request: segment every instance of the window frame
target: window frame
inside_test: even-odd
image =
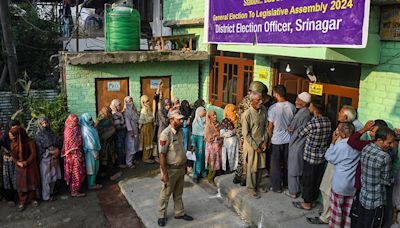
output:
[[[229,103],[233,103],[233,97],[236,96],[236,105],[238,105],[241,101],[247,94],[245,90],[245,74],[251,74],[251,76],[247,83],[247,88],[254,78],[254,60],[250,59],[243,58],[243,54],[239,53],[241,58],[229,57],[223,56],[223,52],[221,51],[219,56],[215,56],[211,57],[210,70],[209,97],[209,102],[213,105],[222,107]],[[228,97],[224,101],[224,93],[229,94],[229,87],[224,88],[224,78],[229,78],[229,69],[227,72],[223,72],[225,68],[230,69],[234,70],[235,64],[237,67],[237,74],[236,89],[233,89],[232,96]],[[234,76],[235,75],[231,74],[233,80]],[[216,75],[219,78],[216,81]]]

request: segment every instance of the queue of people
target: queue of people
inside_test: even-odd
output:
[[[163,185],[161,189],[158,213],[158,225],[163,226],[167,223],[166,210],[169,197],[174,194],[175,218],[191,221],[192,217],[185,214],[182,199],[184,176],[189,169],[196,184],[204,177],[213,185],[216,175],[234,173],[233,183],[245,186],[250,198],[260,198],[262,193],[269,191],[283,194],[293,200],[302,197],[301,201],[293,201],[293,206],[302,210],[310,210],[316,206],[321,195],[323,209],[319,217],[307,217],[307,222],[314,224],[327,224],[331,227],[389,227],[396,220],[400,204],[400,179],[398,151],[399,130],[389,128],[384,120],[369,121],[363,126],[357,119],[356,110],[351,106],[343,106],[338,115],[338,123],[333,123],[324,115],[325,109],[306,92],[299,93],[294,105],[286,99],[286,88],[280,84],[273,88],[273,97],[268,95],[268,89],[263,83],[255,81],[250,84],[248,94],[237,107],[231,103],[224,106],[224,119],[219,123],[215,110],[206,110],[204,101],[200,99],[191,106],[187,100],[180,101],[176,96],[169,100],[162,94],[163,86],[161,82],[153,100],[144,94],[140,99],[140,111],[136,109],[132,97],[126,97],[122,102],[115,98],[110,105],[102,108],[95,122],[89,112],[79,116],[71,113],[65,122],[63,145],[60,144],[50,125],[51,121],[44,117],[38,120],[36,136],[31,139],[18,121],[10,121],[8,132],[3,134],[1,141],[2,159],[2,194],[11,205],[17,203],[21,212],[30,203],[35,207],[39,205],[38,196],[45,201],[55,201],[54,190],[55,183],[62,177],[60,168],[63,164],[64,179],[70,188],[71,197],[85,197],[82,187],[85,180],[89,189],[95,190],[103,188],[98,182],[99,175],[115,180],[122,176],[121,169],[134,168],[138,161],[137,152],[142,151],[142,161],[147,164],[160,163]],[[270,176],[271,187],[263,186],[262,179]],[[187,161],[188,153],[192,153],[193,161]]]

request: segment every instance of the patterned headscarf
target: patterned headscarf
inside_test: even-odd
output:
[[[171,107],[169,108],[170,110],[172,106],[172,102],[168,99],[167,98],[163,100],[161,104],[161,111],[164,117],[167,118],[168,118],[168,114],[169,110],[167,110],[166,106],[168,105]]]
[[[206,142],[210,142],[216,138],[220,136],[219,124],[217,120],[213,121],[211,118],[211,115],[216,115],[216,113],[214,110],[210,110],[207,112],[206,119],[205,127],[204,131],[204,135]]]
[[[39,148],[46,149],[53,146],[57,146],[57,138],[50,126],[50,123],[47,117],[42,117],[38,119],[37,124],[37,129],[35,139],[37,145],[41,147]],[[41,125],[45,122],[47,122],[47,126],[45,127],[44,127]],[[43,152],[42,150],[41,153]]]
[[[97,131],[94,127],[93,119],[89,113],[84,113],[79,119],[79,123],[81,128],[81,132],[83,141],[83,147],[85,151],[91,150],[98,151],[101,149],[100,141],[99,136]]]
[[[205,108],[203,107],[199,107],[196,109],[195,116],[195,117],[192,123],[192,134],[200,136],[204,136],[205,120],[205,118],[204,117],[200,117],[200,112],[205,111]]]
[[[62,151],[62,155],[63,157],[67,155],[70,151],[77,150],[82,146],[82,137],[79,125],[79,120],[76,114],[70,114],[66,120],[64,128],[64,141]]]
[[[153,113],[152,113],[149,102],[151,101],[147,95],[142,95],[141,98],[141,109],[139,121],[140,124],[144,124],[149,123],[154,121]]]
[[[117,109],[117,106],[121,104],[121,101],[118,99],[113,99],[111,102],[110,107],[112,111],[112,114],[119,112]]]
[[[112,111],[113,120],[113,124],[116,126],[123,126],[125,124],[125,120],[123,115],[122,112],[118,111],[117,107],[121,104],[121,101],[119,99],[115,99],[111,101],[110,107]]]
[[[227,104],[224,110],[224,118],[226,118],[230,120],[231,122],[235,124],[236,123],[238,118],[236,113],[235,110],[235,105],[231,104]]]
[[[104,106],[100,111],[96,120],[94,127],[99,130],[101,129],[108,128],[112,126],[113,126],[113,118],[111,108],[107,106]]]

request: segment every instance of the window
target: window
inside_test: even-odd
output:
[[[254,61],[249,59],[241,58],[227,57],[221,51],[221,56],[217,56],[213,57],[211,62],[210,77],[210,103],[221,107],[225,105],[230,103],[236,105],[238,105],[247,92],[250,84],[253,79],[253,67]]]

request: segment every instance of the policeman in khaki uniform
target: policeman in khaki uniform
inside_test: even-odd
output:
[[[165,226],[166,222],[166,213],[170,196],[173,195],[175,215],[175,219],[182,219],[187,221],[191,221],[194,219],[190,216],[185,214],[182,198],[184,184],[185,166],[187,159],[183,141],[184,137],[182,127],[182,119],[184,117],[179,110],[174,110],[169,112],[168,116],[170,124],[160,135],[159,147],[160,165],[163,185],[161,189],[158,214],[158,226]]]

